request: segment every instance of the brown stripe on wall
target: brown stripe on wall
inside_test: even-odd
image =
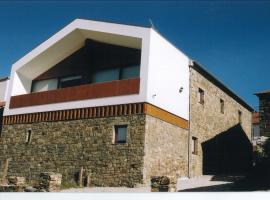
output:
[[[155,106],[147,103],[145,103],[144,106],[144,110],[145,114],[147,114],[160,119],[164,121],[172,124],[185,129],[188,129],[188,120],[186,120],[169,112]]]
[[[18,115],[3,116],[3,125],[16,124],[20,124],[41,122],[60,121],[72,120],[76,120],[88,118],[109,117],[129,115],[136,114],[146,114],[160,119],[164,121],[185,129],[188,129],[188,121],[180,117],[166,111],[150,104],[146,103],[133,103],[129,104],[125,104],[105,106],[85,108],[65,110],[53,111],[47,112],[33,113]]]
[[[32,106],[49,104],[66,102],[83,100],[90,99],[109,97],[135,94],[139,94],[140,84],[140,78],[132,78],[134,79],[120,80],[102,83],[89,84],[72,87],[55,90],[27,94],[15,96],[12,96],[10,100],[10,108],[18,108]]]

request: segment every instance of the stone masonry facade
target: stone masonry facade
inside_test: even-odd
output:
[[[259,98],[259,104],[260,122],[260,134],[261,136],[270,137],[270,93],[266,93],[262,94],[257,94],[257,95]]]
[[[252,113],[245,108],[232,98],[226,93],[210,81],[204,76],[193,68],[190,68],[190,106],[190,146],[192,146],[192,137],[196,137],[198,140],[198,151],[196,155],[193,154],[191,148],[189,153],[190,157],[190,173],[189,171],[191,177],[203,175],[203,153],[201,144],[207,141],[221,133],[238,124],[239,120],[238,111],[241,111],[241,125],[248,138],[251,139],[251,123]],[[198,90],[200,87],[204,92],[204,102],[202,105],[199,101],[199,94]],[[224,113],[221,113],[220,108],[220,99],[224,100]]]
[[[145,144],[144,170],[144,174],[145,180],[149,180],[151,176],[155,176],[157,175],[162,176],[187,177],[188,167],[188,130],[179,127],[168,123],[154,117],[147,115],[146,116]]]
[[[38,179],[40,173],[50,171],[63,174],[63,182],[67,182],[76,180],[76,176],[82,167],[91,173],[90,178],[91,184],[99,186],[117,186],[143,183],[143,168],[144,146],[145,120],[145,115],[129,115],[131,116],[100,118],[79,120],[51,122],[43,122],[30,124],[4,125],[0,145],[0,152],[1,168],[5,159],[11,158],[8,171],[8,176],[21,176],[26,177],[28,182],[31,182]],[[114,144],[113,139],[114,125],[128,124],[127,143],[123,144]],[[28,129],[32,130],[31,139],[29,143],[25,142]]]
[[[22,124],[4,125],[0,142],[0,159],[2,168],[6,159],[11,159],[9,165],[8,172],[8,176],[15,176],[26,177],[27,182],[34,183],[39,177],[40,173],[49,171],[59,173],[63,175],[63,182],[75,182],[79,172],[82,167],[90,173],[90,185],[103,186],[134,186],[138,184],[148,184],[151,175],[187,176],[187,148],[188,130],[176,126],[151,116],[143,114],[134,114],[125,116],[64,121],[46,122],[40,122],[28,124]],[[123,144],[114,144],[113,139],[115,125],[128,125],[127,134],[127,143]],[[27,142],[28,129],[32,131],[30,141]]]

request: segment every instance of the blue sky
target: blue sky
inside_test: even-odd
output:
[[[103,20],[121,23],[144,25],[149,25],[149,18],[151,18],[155,26],[159,32],[191,58],[196,60],[200,63],[209,71],[217,77],[252,106],[257,108],[258,104],[257,97],[253,95],[255,92],[263,90],[270,89],[270,82],[269,78],[270,70],[270,1],[239,1],[235,2],[225,1],[137,1],[130,2],[120,1],[44,1],[40,2],[28,1],[17,1],[12,3],[3,1],[0,1],[0,77],[9,75],[12,64],[45,40],[76,18]]]

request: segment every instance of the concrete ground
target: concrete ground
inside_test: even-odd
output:
[[[179,192],[190,192],[201,191],[199,192],[208,191],[231,191],[231,188],[235,181],[243,177],[235,176],[219,176],[205,175],[199,177],[188,179],[189,178],[183,179],[179,179],[177,184],[177,188]]]
[[[236,180],[242,177],[230,176],[216,176],[207,175],[203,176],[189,179],[187,178],[182,178],[178,179],[177,186],[177,191],[180,192],[185,192],[206,191],[229,191],[235,180]],[[139,192],[150,192],[151,190],[150,186],[146,187],[129,188],[123,187],[102,187],[80,188],[74,188],[62,190],[61,192],[97,192],[95,193],[102,192],[116,192],[120,193]]]

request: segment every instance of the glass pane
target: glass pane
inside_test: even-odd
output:
[[[125,143],[126,141],[127,127],[125,126],[121,126],[123,127],[117,127],[117,138],[116,138],[118,143]]]
[[[69,77],[61,78],[60,81],[59,88],[65,88],[70,87],[77,86],[82,84],[82,76],[73,76]]]
[[[128,79],[130,78],[139,77],[140,70],[140,66],[128,66],[130,67],[126,67],[122,68],[122,75],[121,79]]]
[[[116,68],[112,69],[108,69],[100,71],[98,71],[94,74],[92,82],[93,81],[94,83],[99,82],[104,82],[116,80],[120,80],[119,79],[120,68]]]
[[[50,80],[35,81],[33,84],[32,92],[39,92],[52,90],[57,89],[58,80],[56,79],[48,79]]]

